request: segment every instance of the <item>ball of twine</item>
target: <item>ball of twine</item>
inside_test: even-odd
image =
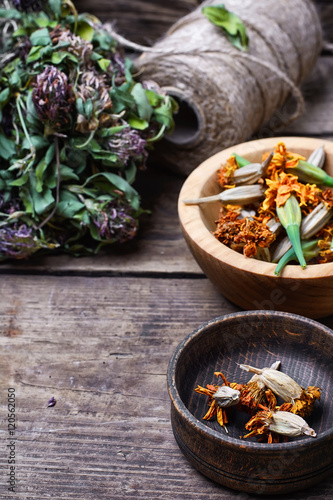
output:
[[[322,46],[322,32],[317,12],[311,0],[227,0],[223,3],[227,9],[239,16],[245,25],[249,39],[249,52],[243,52],[233,47],[218,27],[212,24],[202,13],[202,6],[221,4],[221,0],[207,0],[190,14],[179,20],[152,48],[138,48],[144,52],[135,62],[143,80],[153,79],[167,92],[176,98],[180,106],[173,134],[162,141],[156,148],[160,160],[186,176],[204,160],[218,151],[248,139],[265,124],[292,94],[296,97],[297,105],[296,110],[287,120],[292,121],[302,113],[303,100],[299,85],[313,68]]]

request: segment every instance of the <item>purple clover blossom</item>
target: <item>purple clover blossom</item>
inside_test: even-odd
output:
[[[7,226],[0,228],[0,259],[5,258],[25,259],[42,248],[53,248],[58,245],[44,243],[37,237],[32,228],[29,228],[23,224],[19,226],[16,224],[12,226]]]
[[[9,257],[18,259],[22,259],[26,258],[40,248],[37,243],[37,249],[36,246],[36,241],[32,233],[32,229],[25,226],[26,225],[7,227],[0,228],[0,257]]]
[[[41,5],[41,1],[39,0],[12,0],[14,6],[17,10],[26,12],[30,10],[37,11],[41,10],[42,6]]]
[[[46,134],[51,134],[55,131],[68,127],[70,121],[71,113],[75,99],[71,86],[68,82],[67,76],[62,72],[53,66],[47,66],[44,71],[37,76],[37,82],[34,86],[32,97],[35,108],[39,117],[46,125]]]
[[[145,151],[146,141],[139,135],[138,131],[128,126],[119,132],[115,133],[112,137],[108,142],[108,146],[111,152],[117,154],[119,161],[124,163],[125,166],[131,158],[137,158],[143,155],[143,164],[147,156],[147,152]]]
[[[119,200],[114,200],[109,203],[101,210],[94,214],[93,222],[98,229],[99,235],[102,240],[110,240],[120,242],[121,244],[134,238],[137,232],[137,222],[134,217],[134,211],[131,206]]]
[[[54,407],[56,404],[57,400],[53,397],[51,397],[48,402],[47,405],[47,407]]]

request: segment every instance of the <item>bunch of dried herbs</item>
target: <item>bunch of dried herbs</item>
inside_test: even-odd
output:
[[[287,263],[297,261],[304,269],[308,263],[312,264],[333,262],[333,178],[324,171],[325,157],[324,147],[320,147],[313,152],[308,159],[297,153],[288,150],[283,142],[277,144],[273,151],[263,154],[262,163],[250,163],[247,159],[234,154],[217,171],[217,183],[224,189],[220,194],[193,200],[184,200],[188,204],[205,203],[219,200],[222,204],[219,218],[216,222],[215,237],[224,244],[248,257],[252,257],[269,262],[277,263],[275,274],[279,274]]]
[[[195,392],[207,396],[209,408],[203,418],[205,420],[211,420],[215,415],[220,426],[228,432],[226,425],[230,420],[227,414],[227,409],[232,407],[236,410],[246,412],[253,415],[245,425],[245,429],[249,431],[243,438],[259,436],[259,441],[265,441],[269,443],[277,443],[282,438],[285,442],[288,438],[303,435],[316,437],[316,433],[303,418],[310,416],[316,401],[320,401],[321,389],[315,386],[310,386],[305,389],[285,373],[278,371],[281,363],[277,361],[270,367],[260,369],[247,365],[240,365],[240,368],[254,374],[250,380],[244,384],[234,382],[230,383],[221,371],[213,374],[222,378],[223,384],[207,384],[205,388],[199,385],[195,388]],[[278,405],[277,398],[282,399],[282,404]]]
[[[13,258],[25,258],[38,251],[59,249],[75,255],[95,253],[104,245],[126,242],[135,236],[142,211],[138,192],[132,187],[138,169],[144,169],[149,150],[173,125],[174,101],[162,92],[154,81],[136,82],[133,65],[97,18],[88,14],[78,14],[71,0],[4,0],[0,13],[1,44],[0,57],[0,259]]]

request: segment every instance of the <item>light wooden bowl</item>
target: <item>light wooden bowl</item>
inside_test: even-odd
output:
[[[307,488],[332,475],[333,469],[333,404],[332,400],[333,378],[332,358],[333,354],[333,331],[311,319],[288,313],[269,311],[251,311],[232,314],[213,319],[188,335],[177,347],[170,361],[168,371],[168,387],[171,400],[171,417],[174,436],[179,446],[191,464],[202,473],[218,483],[237,490],[264,495],[282,494]],[[250,374],[241,370],[237,364],[244,363],[260,367],[270,366],[277,360],[281,361],[281,369],[302,386],[316,385],[322,389],[321,400],[316,402],[312,414],[305,419],[316,432],[318,437],[301,436],[293,438],[286,442],[271,444],[258,442],[257,438],[239,438],[246,433],[244,426],[251,416],[233,408],[228,409],[228,434],[221,428],[215,418],[208,421],[202,418],[208,410],[207,397],[193,391],[197,385],[218,384],[214,371],[222,371],[229,382],[247,383],[251,378]]]
[[[215,238],[212,233],[215,229],[215,222],[218,218],[221,205],[219,202],[196,205],[184,205],[183,200],[208,196],[219,193],[221,190],[216,180],[219,167],[235,152],[253,162],[261,162],[262,153],[273,150],[280,140],[286,144],[287,149],[308,157],[312,151],[321,145],[325,145],[326,157],[325,170],[333,176],[333,142],[318,139],[295,137],[275,137],[252,141],[234,146],[212,156],[195,169],[186,180],[180,192],[178,204],[178,211],[180,222],[185,239],[194,257],[205,274],[223,295],[231,301],[244,309],[255,309],[278,310],[296,313],[312,318],[319,318],[333,314],[333,263],[309,265],[304,270],[298,265],[287,265],[279,276],[274,275],[275,264],[248,258],[224,245]]]

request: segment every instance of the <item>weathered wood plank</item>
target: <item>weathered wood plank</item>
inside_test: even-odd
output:
[[[333,73],[333,57],[328,56],[320,57],[312,73],[302,86],[303,95],[305,100],[304,112],[302,116],[285,129],[287,133],[295,135],[324,136],[322,135],[333,136],[333,81],[332,77]],[[286,106],[285,117],[282,110],[282,119],[288,120],[288,109]]]
[[[66,277],[46,277],[8,276],[1,280],[0,381],[2,424],[0,430],[2,441],[0,460],[4,479],[8,471],[7,457],[6,399],[8,387],[15,387],[17,401],[16,462],[17,494],[7,493],[3,480],[0,498],[20,500],[55,498],[59,500],[131,499],[222,500],[248,500],[248,496],[219,487],[196,472],[182,455],[173,437],[170,422],[170,404],[166,386],[167,365],[174,349],[185,336],[202,323],[219,315],[238,310],[217,293],[206,279],[190,280]],[[328,480],[306,495],[310,499],[325,499],[333,495],[333,482]],[[51,395],[58,401],[54,408],[45,408]],[[285,499],[292,500],[304,498],[303,492]]]

